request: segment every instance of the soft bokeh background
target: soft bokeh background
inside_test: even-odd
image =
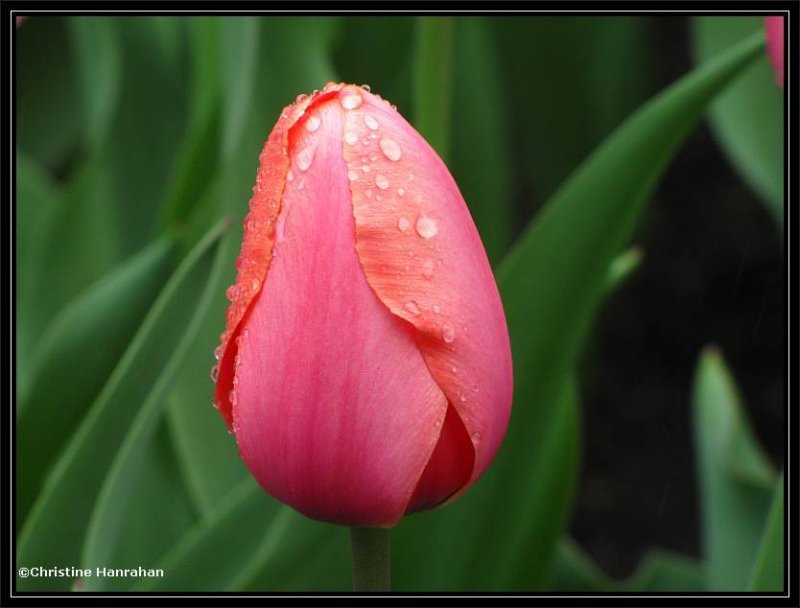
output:
[[[164,580],[84,580],[84,588],[175,590],[348,590],[347,534],[307,520],[267,498],[250,479],[211,402],[212,351],[220,330],[259,150],[283,105],[331,80],[367,83],[413,122],[443,156],[468,202],[500,281],[514,345],[517,390],[509,438],[495,468],[459,505],[408,518],[393,534],[397,590],[531,589],[572,590],[673,590],[775,588],[783,568],[767,559],[780,515],[771,507],[784,457],[783,100],[763,51],[737,80],[713,85],[722,90],[699,125],[688,117],[705,113],[711,93],[662,103],[665,119],[645,133],[639,153],[605,151],[593,179],[556,193],[587,157],[645,102],[678,79],[761,29],[761,18],[286,18],[82,18],[34,16],[16,29],[17,253],[17,489],[18,563],[165,567]],[[19,589],[70,589],[74,581],[27,578]],[[524,230],[547,203],[560,211]]]

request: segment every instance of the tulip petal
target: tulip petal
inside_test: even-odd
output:
[[[509,419],[512,393],[511,354],[504,314],[494,278],[475,225],[455,183],[441,159],[395,109],[375,95],[365,94],[363,103],[346,111],[344,154],[352,193],[358,256],[370,286],[392,312],[414,326],[418,346],[434,378],[458,414],[475,448],[474,466],[467,486],[487,468],[500,444]]]
[[[406,512],[409,513],[435,507],[441,504],[466,485],[471,476],[474,463],[474,449],[469,436],[454,407],[449,405],[447,411],[441,434],[431,457],[418,483]]]
[[[356,253],[353,209],[342,152],[342,133],[345,111],[337,99],[316,98],[303,120],[291,130],[287,147],[290,162],[275,231],[271,263],[262,288],[241,325],[233,384],[233,428],[242,457],[260,484],[275,497],[310,517],[342,524],[392,526],[402,517],[437,443],[447,410],[447,400],[434,380],[415,342],[415,329],[386,309],[369,285]]]
[[[237,275],[235,284],[229,288],[226,294],[231,302],[227,311],[226,328],[220,336],[220,345],[214,353],[218,355],[219,363],[212,371],[212,377],[216,375],[215,404],[229,427],[232,423],[230,395],[233,385],[233,367],[236,348],[230,348],[251,305],[266,277],[272,256],[274,224],[278,215],[289,163],[287,154],[289,130],[303,114],[312,98],[305,98],[284,109],[280,118],[270,134],[259,157],[257,178],[249,204],[249,211],[245,219],[243,240],[240,255],[236,261]]]

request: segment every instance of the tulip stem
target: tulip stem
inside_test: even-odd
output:
[[[351,527],[351,542],[353,562],[353,586],[355,591],[363,592],[374,591],[390,591],[391,585],[391,577],[389,539],[389,529],[372,527]]]

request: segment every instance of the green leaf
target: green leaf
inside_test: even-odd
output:
[[[250,476],[243,480],[165,556],[159,565],[168,574],[162,579],[148,579],[137,585],[134,591],[183,591],[284,590],[289,589],[305,591],[318,588],[319,581],[331,581],[325,570],[341,571],[336,564],[327,563],[318,571],[307,567],[308,560],[319,552],[330,555],[328,539],[340,528],[308,519],[269,497]],[[340,534],[339,542],[331,547],[348,546]],[[345,562],[349,568],[349,560],[338,560]],[[297,584],[298,576],[303,581]]]
[[[43,322],[27,312],[36,309],[36,294],[41,292],[46,271],[45,244],[49,242],[58,214],[62,212],[61,193],[43,169],[26,154],[18,153],[16,160],[16,295],[16,302],[18,314],[16,321],[16,349],[17,381],[21,382],[26,377],[29,357],[36,341],[41,334]]]
[[[441,158],[446,161],[448,157],[450,132],[451,100],[453,19],[449,17],[419,17],[416,22],[416,33],[414,93],[415,102],[414,115],[414,123],[417,130],[438,153]]]
[[[451,130],[451,170],[468,205],[491,262],[497,263],[510,245],[515,211],[511,200],[512,166],[507,130],[504,82],[500,76],[499,63],[486,21],[481,18],[458,18],[454,23],[453,95],[457,102],[451,105],[452,123],[459,127]]]
[[[159,224],[162,229],[185,220],[203,197],[213,179],[220,155],[220,106],[221,88],[219,84],[221,78],[220,57],[220,20],[211,18],[193,18],[188,21],[191,56],[191,114],[186,134],[182,141],[159,213]]]
[[[46,262],[37,290],[33,295],[35,305],[24,313],[36,324],[45,327],[57,312],[71,300],[111,270],[125,258],[118,237],[115,209],[109,202],[111,198],[109,160],[101,156],[93,156],[86,159],[72,175],[64,190],[62,209],[54,220],[48,241],[42,244],[44,250],[42,255]]]
[[[218,335],[224,322],[227,300],[223,297],[225,281],[218,284],[218,298],[211,303],[210,310],[175,380],[167,411],[167,421],[175,441],[178,464],[194,505],[202,513],[209,513],[220,501],[226,497],[241,480],[249,474],[238,454],[236,443],[218,412],[212,405],[213,385],[209,379],[209,372],[214,361],[212,354],[218,343]],[[233,268],[233,256],[228,254],[225,261],[226,268]]]
[[[652,550],[646,554],[633,574],[624,580],[616,580],[609,577],[601,570],[573,539],[565,537],[559,545],[551,576],[546,588],[558,592],[592,592],[596,593],[645,592],[689,592],[702,591],[704,587],[704,569],[702,564],[693,559],[670,552],[659,550]]]
[[[18,563],[48,566],[78,563],[83,539],[98,492],[110,469],[109,455],[114,453],[125,437],[139,410],[159,385],[165,371],[170,371],[175,347],[196,322],[197,315],[187,304],[199,301],[206,288],[223,229],[218,225],[198,244],[181,264],[162,291],[99,395],[49,476],[23,527],[19,538]],[[28,578],[17,580],[17,590],[64,590],[69,588],[70,581],[57,578],[40,579]]]
[[[75,116],[80,116],[79,95],[75,70],[69,49],[69,33],[66,18],[38,16],[34,18],[28,18],[23,27],[16,29],[15,77],[17,143],[21,150],[50,172],[61,170],[77,147],[80,134],[80,122]]]
[[[116,268],[66,306],[51,323],[32,358],[29,377],[20,385],[17,435],[18,511],[21,521],[38,493],[46,472],[99,393],[169,273],[174,250],[174,239],[162,238]]]
[[[121,42],[123,79],[119,98],[120,104],[106,144],[95,151],[106,159],[111,191],[104,203],[112,202],[119,233],[119,246],[126,251],[135,249],[148,240],[161,228],[159,212],[172,186],[171,180],[183,158],[179,156],[190,113],[186,108],[187,91],[186,80],[188,70],[180,68],[178,48],[173,45],[180,40],[178,27],[183,19],[126,16],[107,19],[117,31]]]
[[[708,589],[712,591],[740,591],[746,589],[757,553],[771,499],[775,476],[768,459],[756,441],[732,378],[719,352],[708,347],[701,356],[698,366],[693,393],[693,405],[695,444],[698,457],[704,553],[708,561]]]
[[[769,515],[763,532],[750,583],[750,591],[776,591],[781,592],[785,590],[784,539],[784,524],[785,518],[784,501],[784,490],[785,482],[783,472],[776,482],[773,500]]]
[[[463,498],[440,511],[425,515],[427,523],[416,528],[418,541],[414,551],[400,558],[409,561],[408,572],[418,574],[410,585],[426,589],[508,589],[511,582],[524,578],[527,588],[536,588],[545,582],[558,534],[549,533],[543,543],[535,544],[539,523],[528,515],[542,502],[560,505],[549,511],[553,524],[566,519],[574,470],[565,468],[560,496],[542,496],[531,471],[537,471],[544,441],[539,434],[553,420],[567,420],[564,411],[571,401],[562,397],[566,381],[580,351],[580,346],[605,289],[609,264],[629,238],[636,218],[662,171],[709,102],[762,51],[764,41],[756,36],[690,74],[648,103],[599,148],[558,192],[500,266],[497,274],[511,335],[515,374],[515,404],[506,438],[491,469]],[[563,446],[571,443],[564,430]]]
[[[150,444],[145,450],[141,471],[137,479],[131,480],[132,487],[124,518],[115,541],[115,550],[106,563],[114,565],[139,564],[147,568],[156,567],[161,558],[197,523],[197,517],[185,488],[180,482],[180,474],[176,467],[174,450],[166,425],[161,421]],[[126,578],[106,578],[101,581],[84,581],[84,591],[100,583],[108,590],[121,591],[129,589],[136,581]]]
[[[121,74],[121,51],[118,33],[111,20],[95,17],[70,17],[67,22],[70,29],[75,56],[84,126],[88,143],[93,146],[103,142],[110,128],[119,97]]]
[[[254,96],[258,58],[260,27],[260,20],[256,18],[226,18],[221,21],[221,61],[223,66],[221,81],[223,105],[223,128],[222,157],[226,160],[230,160],[239,144],[250,114],[256,106]]]
[[[725,153],[744,179],[763,201],[780,226],[783,222],[784,186],[784,114],[783,91],[776,85],[774,73],[765,54],[735,85],[729,88],[713,105],[711,116],[712,128]],[[712,16],[694,18],[691,23],[695,57],[699,63],[726,49],[750,33],[763,33],[763,17]]]
[[[637,270],[641,263],[643,258],[643,252],[640,247],[634,246],[621,253],[613,259],[609,267],[606,282],[606,291],[611,292],[618,288],[623,283]]]
[[[222,241],[222,246],[216,250],[214,264],[198,298],[192,301],[194,305],[190,319],[161,372],[147,394],[130,428],[115,455],[109,471],[101,488],[91,516],[84,542],[82,566],[92,569],[109,563],[123,519],[126,515],[133,483],[141,472],[142,463],[157,424],[161,418],[166,394],[202,322],[212,298],[219,290],[219,280],[225,255],[225,245],[231,243],[229,239]],[[99,577],[86,581],[86,590],[103,589],[104,580]],[[211,240],[216,240],[218,235],[211,234]]]
[[[511,123],[512,161],[515,166],[517,187],[528,208],[537,208],[548,199],[581,161],[654,92],[652,45],[654,20],[646,17],[599,16],[571,18],[538,16],[534,18],[491,18],[490,23],[500,57],[501,80],[514,84],[506,90],[508,116]]]

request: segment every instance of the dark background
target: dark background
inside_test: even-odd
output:
[[[658,187],[633,240],[643,248],[644,258],[638,270],[607,302],[593,325],[594,331],[584,351],[582,371],[583,450],[581,471],[570,531],[591,556],[612,576],[630,575],[646,550],[655,546],[701,557],[698,492],[691,422],[691,386],[699,352],[706,344],[717,344],[731,369],[758,437],[778,469],[784,466],[784,404],[785,311],[784,260],[781,230],[723,155],[706,123],[688,139]],[[656,89],[661,89],[693,66],[686,19],[658,19],[652,24]]]

